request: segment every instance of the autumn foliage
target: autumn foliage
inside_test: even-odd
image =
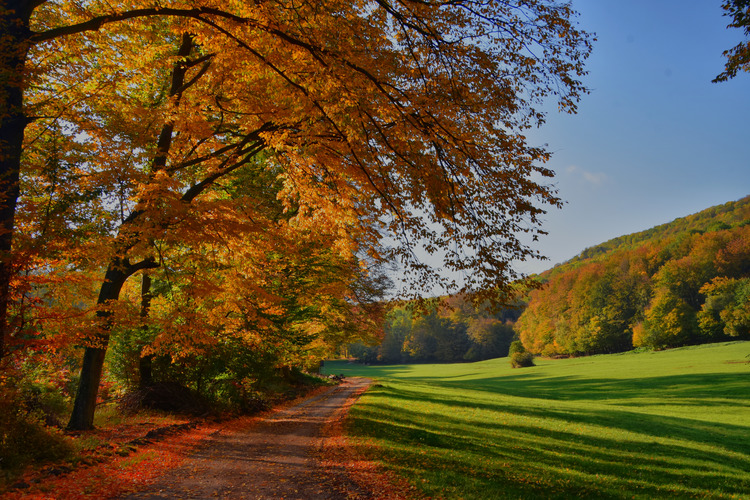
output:
[[[733,339],[750,339],[750,313],[748,298],[750,278],[750,251],[749,198],[714,208],[641,235],[632,235],[633,245],[625,237],[609,244],[618,248],[603,252],[590,251],[588,260],[578,259],[542,275],[546,282],[545,288],[531,292],[528,306],[517,323],[517,329],[526,348],[535,354],[552,355],[573,355],[620,352],[636,347],[663,348]]]
[[[527,141],[525,131],[545,121],[539,105],[549,96],[570,113],[583,93],[583,63],[590,50],[590,36],[576,28],[571,7],[550,2],[393,2],[387,1],[243,2],[127,0],[123,2],[33,1],[0,1],[0,306],[0,358],[4,396],[23,403],[28,419],[64,419],[73,401],[68,429],[91,429],[97,402],[158,383],[175,383],[207,398],[232,404],[252,401],[274,376],[292,377],[316,364],[340,344],[378,337],[382,298],[389,285],[384,265],[397,262],[413,297],[435,285],[475,295],[476,300],[505,301],[518,275],[509,262],[541,257],[518,237],[542,235],[540,215],[561,202],[545,180],[554,174],[543,165],[549,153]],[[417,249],[438,255],[449,275],[421,261]]]

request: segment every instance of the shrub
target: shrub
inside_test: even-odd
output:
[[[512,368],[517,368],[534,366],[533,355],[528,352],[516,352],[510,356],[510,359]]]
[[[511,356],[516,353],[521,352],[526,352],[526,350],[521,340],[517,340],[512,342],[511,343],[509,349],[509,356]]]
[[[72,451],[71,445],[57,431],[46,428],[40,420],[26,406],[25,401],[3,387],[0,396],[0,471],[11,471],[18,470],[31,463],[52,461],[61,459],[68,456]]]
[[[512,368],[517,368],[534,366],[533,355],[524,348],[522,341],[515,341],[510,344],[509,355]]]
[[[210,403],[203,397],[195,391],[175,382],[160,382],[144,388],[134,389],[123,396],[119,403],[119,409],[126,413],[135,413],[142,409],[150,409],[190,415],[201,415],[207,413],[211,410]]]

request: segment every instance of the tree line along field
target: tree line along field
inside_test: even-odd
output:
[[[507,355],[511,342],[517,338],[536,356],[574,356],[622,352],[638,347],[657,349],[750,338],[750,196],[641,232],[620,237],[583,251],[580,255],[537,276],[540,287],[516,299],[516,303],[498,311],[473,304],[460,295],[432,300],[423,313],[415,313],[415,303],[392,304],[384,323],[384,337],[378,345],[350,345],[348,354],[366,363],[421,363],[479,361]]]
[[[326,372],[376,378],[374,385],[351,410],[347,424],[348,434],[359,451],[407,479],[419,492],[433,498],[696,498],[750,498],[750,376],[750,342],[733,342],[673,349],[562,359],[537,359],[535,367],[512,371],[506,358],[465,364],[365,366],[341,361],[326,362]]]

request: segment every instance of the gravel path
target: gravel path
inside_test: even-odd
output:
[[[321,446],[323,428],[349,398],[371,382],[367,379],[352,378],[345,380],[342,384],[270,416],[247,429],[232,432],[222,431],[215,434],[201,445],[182,466],[172,470],[148,489],[123,498],[127,500],[224,498],[229,499],[347,499],[346,488],[340,484],[345,478],[324,469],[314,456]]]

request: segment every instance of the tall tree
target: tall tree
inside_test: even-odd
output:
[[[15,224],[15,214],[17,201],[19,194],[19,174],[25,127],[29,120],[23,109],[23,101],[25,65],[30,45],[29,22],[34,9],[39,3],[17,0],[7,0],[0,3],[0,92],[0,356],[5,355],[5,344],[9,331],[7,317],[10,298],[10,283],[12,272],[12,241]]]
[[[49,2],[4,1],[1,20],[5,29],[2,76],[2,173],[5,182],[3,256],[0,275],[0,301],[8,302],[6,281],[11,269],[10,252],[24,132],[35,113],[24,105],[24,93],[46,69],[43,63],[29,68],[29,52],[35,63],[82,34],[98,32],[107,41],[107,26],[145,22],[158,25],[166,19],[184,19],[207,54],[222,54],[228,69],[241,62],[248,73],[234,73],[237,82],[255,90],[255,95],[236,96],[246,105],[265,106],[247,111],[252,120],[291,125],[264,137],[289,168],[289,183],[314,189],[295,189],[303,203],[317,203],[330,196],[356,200],[357,208],[402,240],[395,252],[412,271],[413,283],[428,284],[441,278],[414,256],[415,241],[424,240],[429,251],[446,248],[445,267],[470,274],[465,287],[470,290],[490,288],[516,277],[508,261],[537,255],[513,236],[518,231],[539,233],[540,204],[559,204],[552,189],[533,181],[533,174],[552,175],[538,163],[547,157],[545,150],[528,145],[523,130],[544,120],[536,104],[550,94],[558,94],[562,108],[571,112],[584,89],[579,80],[590,47],[588,37],[573,26],[571,7],[542,1],[512,3],[492,1],[430,2],[342,2],[237,4],[221,9],[208,2],[157,4],[134,0],[113,6],[107,3]],[[68,74],[75,76],[77,60],[72,59]],[[364,202],[360,193],[375,197]]]
[[[4,105],[1,125],[4,192],[2,259],[0,267],[0,314],[7,308],[12,238],[25,131],[34,130],[34,138],[45,134],[52,121],[61,122],[69,147],[84,145],[91,174],[112,197],[114,185],[129,192],[119,227],[111,233],[103,264],[107,270],[99,295],[102,323],[109,321],[108,302],[116,300],[125,281],[137,271],[156,265],[154,242],[188,238],[187,222],[207,221],[226,210],[240,210],[236,204],[215,201],[216,183],[235,174],[263,151],[280,168],[283,187],[279,196],[296,209],[294,224],[304,230],[326,225],[341,236],[336,244],[342,252],[359,252],[373,259],[400,259],[414,288],[443,283],[448,289],[499,295],[510,293],[509,282],[518,277],[509,262],[540,256],[515,235],[522,232],[541,235],[540,218],[546,207],[560,205],[554,189],[536,180],[554,174],[542,165],[548,152],[527,142],[525,130],[544,121],[538,104],[554,94],[563,110],[573,112],[584,88],[579,80],[590,48],[589,36],[575,28],[571,7],[546,1],[351,1],[238,3],[220,7],[209,1],[157,3],[132,0],[113,6],[106,2],[38,2],[5,2],[1,17],[7,32],[1,70]],[[106,345],[106,327],[101,338],[92,338],[80,394],[85,394],[70,424],[81,429],[91,425],[99,369]],[[463,284],[446,277],[416,257],[415,245],[443,254],[443,267],[467,276]],[[401,243],[388,253],[379,251],[378,240],[388,232]]]

